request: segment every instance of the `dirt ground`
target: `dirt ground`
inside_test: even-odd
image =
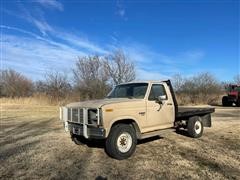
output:
[[[85,146],[77,146],[70,139],[69,134],[65,133],[61,123],[58,119],[58,108],[54,106],[45,106],[12,104],[1,104],[0,149],[0,179],[96,179],[240,179],[240,108],[234,107],[216,107],[216,111],[213,115],[213,128],[205,128],[203,137],[199,139],[193,139],[183,135],[175,133],[166,134],[159,138],[152,138],[138,143],[136,153],[129,159],[120,161],[112,159],[105,154],[103,147],[103,143],[93,143],[91,147]]]

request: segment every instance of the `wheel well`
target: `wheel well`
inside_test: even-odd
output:
[[[112,127],[117,125],[118,124],[129,124],[130,125],[135,129],[137,138],[139,139],[141,137],[141,133],[138,125],[133,119],[121,119],[123,120],[119,120],[113,123],[111,127],[112,129]]]

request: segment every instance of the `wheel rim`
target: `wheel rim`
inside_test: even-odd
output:
[[[118,137],[117,142],[117,146],[119,151],[123,153],[125,153],[129,151],[132,146],[132,138],[130,134],[126,132],[123,133]]]
[[[202,129],[202,125],[200,121],[196,121],[194,127],[196,134],[200,134]]]

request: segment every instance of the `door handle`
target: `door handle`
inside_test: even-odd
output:
[[[167,103],[167,105],[171,106],[173,104],[171,103]]]

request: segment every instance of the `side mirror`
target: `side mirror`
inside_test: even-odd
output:
[[[156,103],[163,104],[163,101],[167,99],[166,95],[161,95],[163,96],[158,96],[156,100]]]

